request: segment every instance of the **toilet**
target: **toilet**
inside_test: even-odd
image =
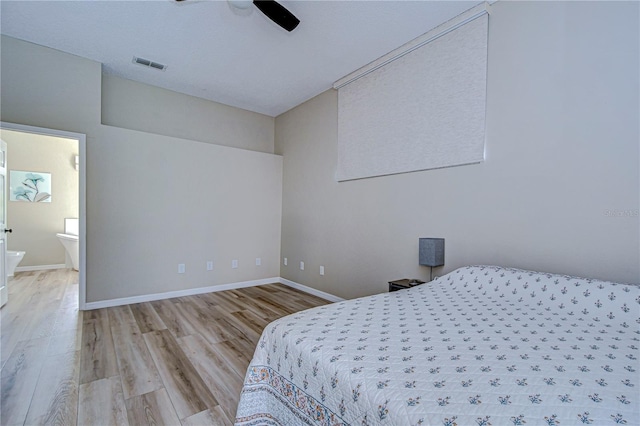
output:
[[[9,249],[6,253],[6,271],[8,277],[14,277],[15,270],[18,265],[22,260],[26,252],[24,251],[9,251]]]
[[[79,270],[79,239],[78,235],[69,234],[63,233],[57,233],[56,235],[59,240],[64,247],[71,261],[74,270]]]

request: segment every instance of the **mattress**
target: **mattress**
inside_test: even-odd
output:
[[[236,418],[236,425],[298,425],[501,425],[640,424],[639,342],[640,338],[640,289],[635,286],[551,274],[488,266],[463,267],[431,282],[410,289],[331,304],[287,316],[266,326],[246,375]]]

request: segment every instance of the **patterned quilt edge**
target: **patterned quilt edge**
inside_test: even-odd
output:
[[[288,413],[300,421],[306,424],[333,426],[348,425],[341,417],[315,398],[281,375],[271,367],[263,365],[249,365],[242,393],[243,398],[253,394],[263,394],[262,399],[273,397],[279,405],[287,409]],[[260,424],[289,424],[287,419],[279,418],[273,413],[256,412],[250,413],[239,413],[235,421],[235,425],[249,426]]]

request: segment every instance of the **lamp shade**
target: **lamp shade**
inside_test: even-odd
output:
[[[419,264],[421,265],[434,267],[444,265],[444,238],[419,238]]]

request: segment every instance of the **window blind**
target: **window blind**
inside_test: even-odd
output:
[[[336,180],[341,181],[482,162],[484,158],[488,15],[485,11],[452,27],[436,29],[407,44],[404,52],[392,52],[369,67],[344,78],[333,86],[338,89],[338,157]]]

